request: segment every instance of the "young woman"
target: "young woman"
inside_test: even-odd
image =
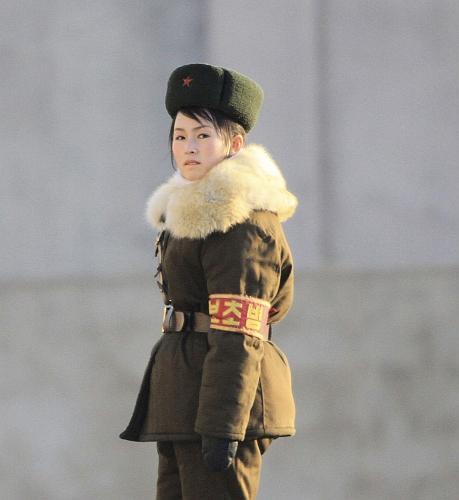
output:
[[[298,201],[287,189],[280,170],[262,146],[245,144],[245,136],[256,122],[263,98],[261,87],[248,77],[232,70],[204,64],[190,64],[176,69],[169,78],[165,105],[173,120],[170,132],[171,153],[177,172],[153,193],[147,204],[147,219],[160,232],[157,243],[158,277],[165,304],[161,338],[154,347],[144,376],[131,421],[120,437],[135,441],[156,441],[159,456],[157,500],[255,499],[258,488],[262,456],[274,437],[294,435],[294,406],[288,360],[271,338],[272,325],[285,317],[293,299],[293,277],[292,258],[281,224],[294,213]]]

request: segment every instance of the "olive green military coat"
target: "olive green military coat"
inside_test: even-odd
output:
[[[168,298],[176,310],[202,312],[211,315],[211,330],[207,333],[192,332],[164,333],[155,345],[145,372],[133,414],[128,426],[119,437],[134,441],[193,440],[205,435],[240,440],[262,437],[293,436],[295,412],[289,364],[285,355],[274,342],[261,339],[259,334],[265,323],[276,324],[285,317],[293,300],[293,267],[291,253],[280,223],[294,214],[297,200],[287,189],[280,170],[262,146],[252,144],[242,149],[238,154],[219,163],[200,181],[188,182],[176,174],[152,194],[147,204],[147,218],[154,227],[165,232],[167,244],[163,250],[163,266]],[[274,327],[274,338],[281,334],[281,328]]]

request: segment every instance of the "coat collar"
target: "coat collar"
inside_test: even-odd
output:
[[[242,149],[237,155],[224,160],[214,167],[200,180],[193,182],[185,182],[176,175],[157,188],[148,199],[146,210],[147,221],[157,230],[167,229],[177,238],[204,238],[211,233],[217,231],[225,232],[234,225],[242,222],[248,218],[253,210],[267,210],[277,213],[281,221],[285,221],[293,215],[297,205],[297,198],[287,190],[285,181],[276,163],[261,145],[251,144]]]

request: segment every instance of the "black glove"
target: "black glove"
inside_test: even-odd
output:
[[[224,438],[218,438],[206,436],[202,436],[202,454],[204,462],[211,472],[219,472],[229,468],[233,461],[237,452],[238,442]]]

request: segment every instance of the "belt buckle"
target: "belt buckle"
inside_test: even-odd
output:
[[[185,313],[181,311],[175,311],[175,310],[172,304],[167,304],[164,308],[162,327],[162,333],[175,332],[181,332],[187,322],[186,319]]]
[[[176,326],[171,323],[175,323],[174,316],[174,309],[173,305],[165,305],[164,307],[163,314],[162,329],[162,333],[166,333],[172,331],[173,331],[173,326]]]

